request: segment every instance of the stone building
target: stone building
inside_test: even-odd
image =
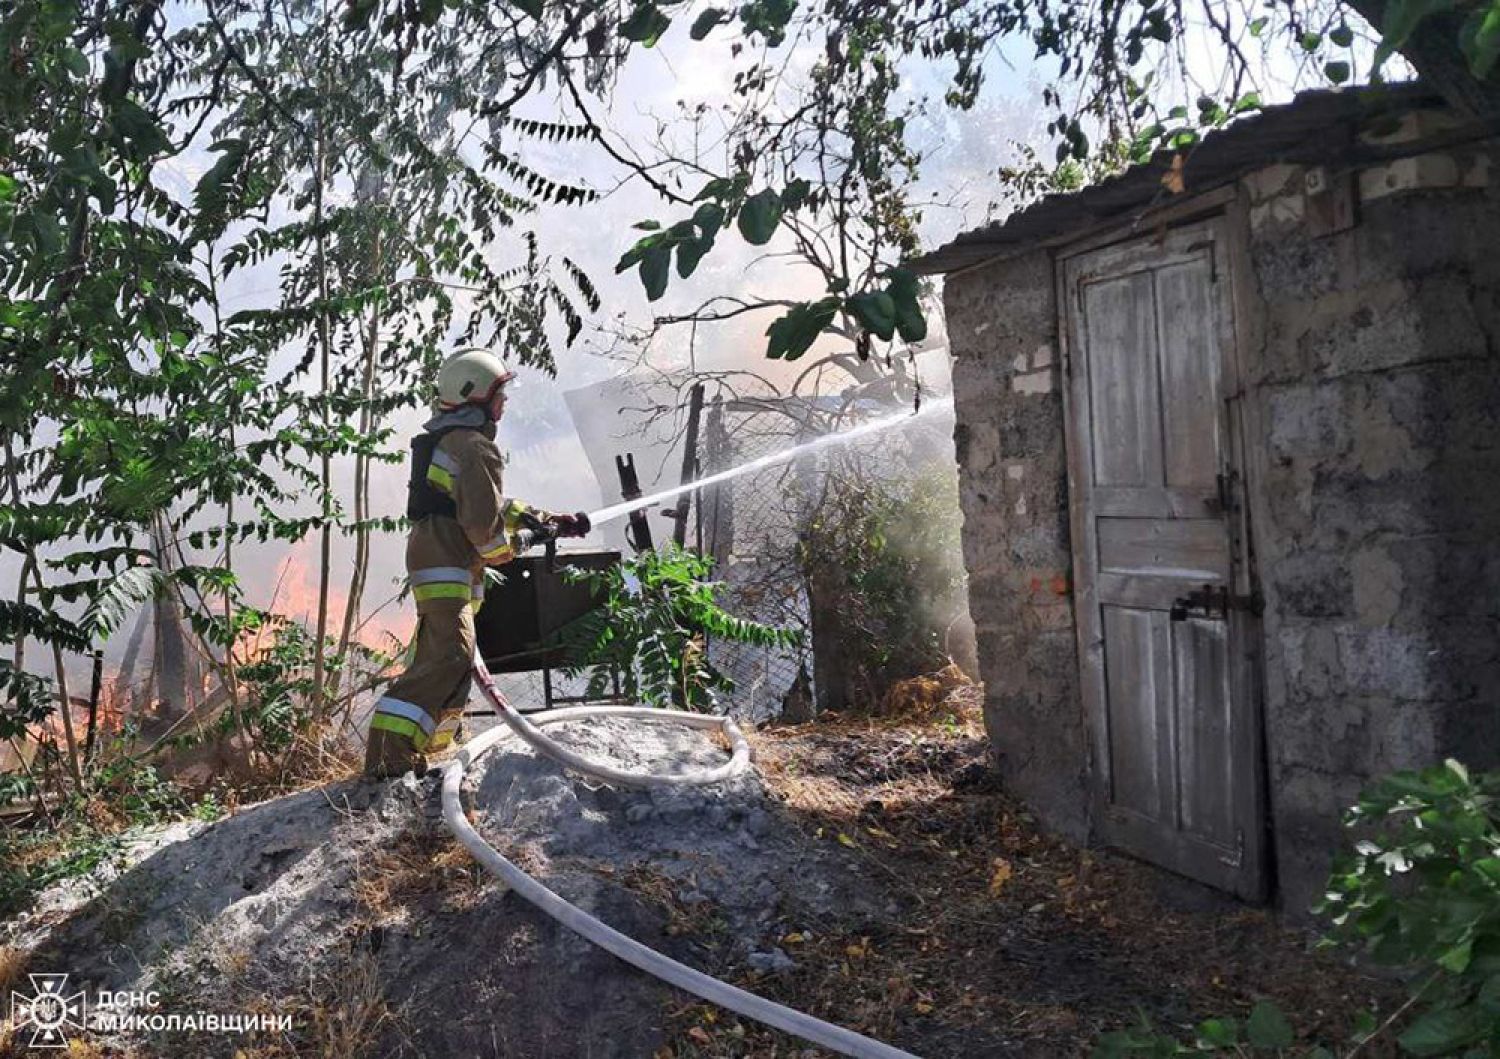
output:
[[[1500,765],[1500,206],[1497,129],[1462,120],[1417,86],[1311,93],[1238,122],[1176,158],[1166,154],[1080,193],[1050,197],[1002,222],[963,235],[913,265],[942,276],[952,354],[966,562],[992,741],[1003,778],[1056,833],[1114,846],[1252,900],[1274,899],[1294,915],[1307,909],[1342,838],[1339,816],[1371,777],[1456,756],[1476,768]]]

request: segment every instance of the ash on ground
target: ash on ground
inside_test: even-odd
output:
[[[105,1049],[149,1055],[335,1054],[343,1043],[369,1055],[650,1056],[669,1033],[668,1012],[684,998],[554,923],[477,866],[441,825],[439,779],[431,774],[386,782],[353,780],[248,807],[219,822],[182,824],[142,834],[94,878],[53,889],[8,929],[8,942],[30,952],[27,969],[69,972],[71,989],[156,993],[155,1013],[290,1014],[292,1031],[229,1035],[170,1029],[98,1037]],[[560,895],[642,942],[717,976],[776,976],[797,965],[777,944],[790,922],[871,903],[873,890],[849,855],[788,826],[754,770],[730,781],[705,787],[620,790],[584,781],[510,738],[472,767],[464,798],[480,834]],[[632,770],[666,772],[705,769],[722,763],[726,752],[707,737],[677,726],[603,720],[552,726],[548,733],[589,758]]]

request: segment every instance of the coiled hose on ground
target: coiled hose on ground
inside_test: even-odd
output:
[[[445,824],[476,859],[521,896],[564,925],[619,958],[669,984],[742,1015],[837,1052],[860,1059],[917,1059],[907,1052],[773,1002],[719,980],[672,959],[619,932],[556,894],[503,856],[475,830],[463,810],[459,793],[468,767],[513,732],[539,752],[578,772],[615,785],[640,787],[713,783],[729,778],[749,766],[749,746],[732,718],[640,707],[587,706],[553,710],[532,719],[516,711],[499,692],[482,660],[477,655],[474,670],[480,689],[506,723],[486,731],[464,745],[443,768],[442,805]],[[656,723],[674,723],[701,729],[721,729],[732,747],[731,760],[713,770],[673,775],[634,773],[595,764],[562,746],[539,730],[542,725],[599,717],[626,718]]]

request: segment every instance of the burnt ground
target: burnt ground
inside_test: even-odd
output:
[[[1208,1015],[1242,1016],[1261,997],[1279,1002],[1305,1040],[1342,1041],[1358,1009],[1394,1007],[1394,987],[1362,976],[1271,916],[1114,854],[1076,850],[1048,839],[990,779],[974,688],[931,680],[910,685],[885,720],[834,719],[756,734],[757,772],[711,788],[625,792],[584,782],[512,744],[477,765],[466,793],[476,827],[528,871],[613,926],[695,967],[929,1058],[1085,1055],[1101,1033],[1151,1017],[1160,1027],[1184,1030]],[[704,1057],[814,1056],[820,1053],[658,984],[559,927],[486,875],[438,824],[437,782],[409,776],[386,784],[347,779],[249,807],[213,823],[185,822],[141,836],[95,877],[56,887],[0,930],[0,986],[24,981],[22,971],[69,972],[73,988],[154,991],[159,1011],[290,1015],[291,1029],[229,1036],[177,1031],[90,1035],[80,1055],[279,1058],[291,1056]],[[582,753],[633,768],[699,768],[721,760],[722,750],[685,729],[589,722],[559,730]],[[0,1055],[23,1053],[18,1028],[0,1023]]]
[[[1340,954],[1315,949],[1316,933],[1290,928],[1274,915],[1121,855],[1078,849],[1041,835],[1033,819],[994,783],[975,695],[963,688],[940,703],[894,720],[847,719],[762,731],[755,740],[758,764],[787,818],[813,839],[839,847],[865,864],[864,874],[887,898],[881,915],[844,914],[781,920],[782,949],[796,964],[779,974],[743,974],[739,984],[927,1056],[1085,1056],[1102,1033],[1141,1024],[1142,1017],[1190,1042],[1194,1025],[1211,1015],[1244,1018],[1257,1000],[1274,1000],[1288,1016],[1303,1044],[1347,1042],[1359,1010],[1393,1010],[1400,1002],[1399,986],[1361,974]],[[797,1042],[695,1003],[676,1009],[673,1038],[657,1058],[799,1054]]]

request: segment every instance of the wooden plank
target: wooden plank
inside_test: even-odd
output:
[[[1104,645],[1092,500],[1094,492],[1092,461],[1093,444],[1088,386],[1089,369],[1082,329],[1081,288],[1077,278],[1078,260],[1057,269],[1057,302],[1061,316],[1058,329],[1062,363],[1066,366],[1077,363],[1077,370],[1066,371],[1063,396],[1070,526],[1073,556],[1075,630],[1079,663],[1080,693],[1090,736],[1089,798],[1091,820],[1102,821],[1108,808],[1113,780],[1108,748],[1110,744],[1104,664]]]
[[[1216,485],[1212,488],[1165,488],[1145,490],[1133,487],[1116,488],[1108,487],[1096,487],[1093,491],[1092,511],[1096,517],[1154,518],[1199,518],[1217,514],[1219,497]]]
[[[1101,606],[1115,606],[1146,610],[1168,611],[1176,600],[1200,585],[1193,582],[1174,581],[1169,579],[1148,579],[1137,576],[1100,573],[1097,579],[1097,598]]]
[[[1175,580],[1227,582],[1229,575],[1228,540],[1221,520],[1195,519],[1098,518],[1097,525],[1100,573],[1106,573],[1170,578]]]
[[[1159,270],[1155,276],[1156,309],[1158,316],[1165,481],[1168,486],[1213,488],[1222,463],[1219,423],[1219,361],[1216,313],[1211,295],[1214,283],[1211,245],[1206,252],[1191,260]]]
[[[1155,360],[1156,339],[1150,274],[1138,273],[1121,278],[1090,282],[1083,287],[1084,332],[1088,351],[1089,402],[1093,441],[1093,484],[1109,486],[1162,484],[1158,398],[1154,371],[1148,370]]]
[[[1174,713],[1178,737],[1175,768],[1179,781],[1178,804],[1180,829],[1226,847],[1233,847],[1235,836],[1232,754],[1232,699],[1229,678],[1227,623],[1221,620],[1192,619],[1172,623],[1172,659],[1174,675]]]
[[[1106,606],[1102,610],[1110,740],[1109,751],[1112,778],[1111,803],[1157,819],[1165,803],[1160,764],[1157,702],[1159,697],[1157,647],[1151,612]]]

